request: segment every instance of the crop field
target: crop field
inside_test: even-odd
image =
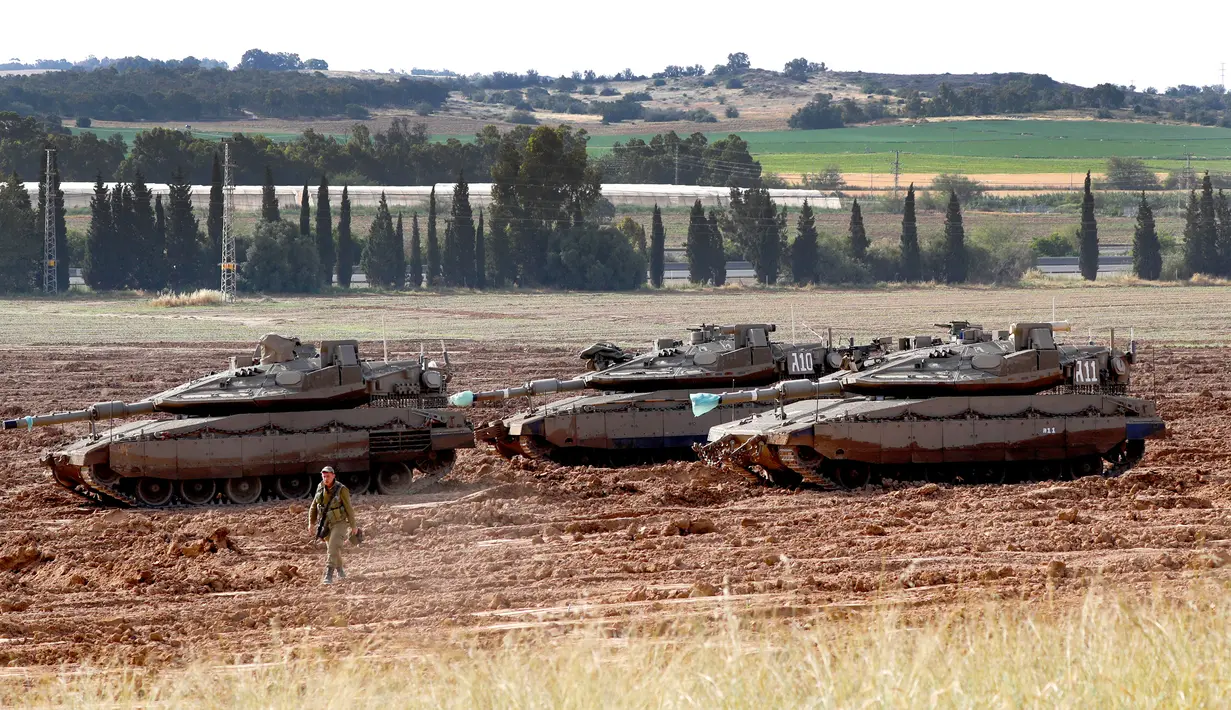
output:
[[[1192,165],[1197,170],[1226,171],[1231,164],[1231,129],[1136,122],[1081,120],[950,120],[805,131],[738,131],[766,171],[795,175],[835,166],[845,174],[891,173],[895,151],[900,151],[902,173],[1020,174],[1100,172],[1107,157],[1137,157],[1160,172],[1183,167],[1186,152],[1193,154]],[[258,130],[277,143],[293,139],[308,127],[345,139],[345,124],[337,122],[278,121]],[[640,132],[592,135],[589,143],[592,155],[604,155],[616,141],[624,143],[635,136],[647,140],[663,129],[652,124],[636,124]],[[220,123],[215,131],[208,122],[194,125],[194,135],[212,140],[228,136],[230,130],[247,130],[242,122]],[[109,124],[86,129],[104,138],[118,132],[131,145],[134,134],[147,128],[141,124]],[[724,138],[733,130],[714,129],[713,124],[694,124],[712,140]],[[473,133],[449,134],[434,134],[434,140],[473,140]],[[372,122],[380,128],[388,118]]]

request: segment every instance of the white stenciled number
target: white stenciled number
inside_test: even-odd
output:
[[[1075,362],[1074,383],[1080,385],[1088,385],[1098,384],[1099,380],[1098,371],[1098,365],[1096,360],[1083,360]]]
[[[790,354],[789,367],[790,374],[803,374],[812,372],[814,368],[813,360],[813,356],[811,352],[794,352]]]
[[[1056,427],[1042,427],[1042,434],[1046,435],[1049,434],[1056,434]]]

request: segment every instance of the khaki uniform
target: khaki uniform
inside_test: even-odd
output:
[[[315,535],[317,528],[317,521],[324,515],[328,556],[328,566],[340,570],[343,566],[341,554],[343,544],[348,536],[348,528],[358,528],[357,520],[351,504],[349,490],[336,480],[332,489],[326,489],[323,482],[319,485],[309,511],[309,525],[310,533]]]

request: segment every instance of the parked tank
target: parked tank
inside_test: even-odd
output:
[[[1146,439],[1161,435],[1166,428],[1152,401],[1126,396],[1135,354],[1111,347],[1056,344],[1053,334],[1069,330],[1066,323],[1019,323],[990,340],[981,330],[964,329],[958,342],[929,349],[891,354],[861,372],[839,372],[818,381],[786,381],[769,388],[692,396],[695,414],[706,417],[710,408],[760,402],[773,410],[712,428],[706,445],[697,447],[701,460],[751,479],[784,485],[833,483],[854,488],[882,476],[895,478],[998,482],[1014,477],[1059,477],[1122,472],[1137,463],[1144,454]]]
[[[766,384],[792,377],[818,377],[844,366],[854,368],[888,350],[891,341],[885,338],[863,346],[829,347],[820,343],[792,345],[771,341],[774,324],[743,324],[731,326],[704,325],[692,329],[686,341],[668,338],[656,339],[644,353],[633,355],[610,343],[599,343],[579,353],[592,371],[568,380],[550,379],[534,380],[521,386],[482,392],[463,391],[450,397],[451,404],[464,407],[480,402],[494,402],[519,397],[530,398],[568,392],[596,391],[600,394],[582,394],[552,402],[478,428],[475,437],[495,446],[506,457],[520,455],[535,458],[571,453],[595,455],[621,450],[664,457],[692,457],[691,445],[704,441],[710,426],[740,419],[766,408],[762,403],[744,403],[718,407],[697,420],[688,413],[689,394],[704,388]]]
[[[90,435],[44,456],[55,482],[95,501],[159,507],[177,501],[192,505],[208,504],[220,494],[232,503],[253,503],[266,494],[290,499],[307,497],[322,466],[331,465],[351,490],[399,494],[451,470],[455,449],[473,447],[473,428],[462,413],[442,409],[451,375],[447,367],[424,359],[394,362],[362,360],[355,340],[323,341],[319,348],[273,334],[262,337],[250,361],[239,365],[233,357],[228,368],[136,402],[101,402],[81,410],[4,420],[3,429],[28,428],[89,421]],[[122,418],[159,413],[173,414],[174,418],[120,422]]]

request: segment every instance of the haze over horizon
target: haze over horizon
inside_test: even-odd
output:
[[[535,70],[551,76],[589,69],[608,75],[628,67],[646,76],[670,64],[715,66],[731,52],[747,52],[754,67],[780,70],[786,61],[801,56],[836,70],[902,74],[1028,72],[1083,86],[1107,82],[1139,88],[1218,84],[1225,53],[1206,45],[1159,49],[1158,39],[1187,37],[1192,30],[1192,14],[1179,13],[1144,16],[1113,3],[1075,4],[1041,0],[1024,13],[1019,7],[957,0],[938,13],[916,3],[881,2],[875,15],[857,6],[788,8],[752,12],[715,5],[702,17],[693,8],[634,0],[620,4],[615,12],[590,4],[566,11],[482,1],[467,5],[472,11],[460,18],[451,6],[370,3],[363,14],[348,14],[346,7],[327,10],[336,21],[322,22],[321,10],[310,6],[275,6],[219,0],[206,15],[200,5],[160,5],[156,14],[98,12],[96,4],[71,0],[59,4],[53,41],[46,33],[26,32],[5,38],[0,61],[135,56],[162,59],[206,56],[236,65],[244,51],[253,48],[325,59],[333,70],[449,69],[463,74]],[[12,27],[45,25],[48,18],[40,5],[19,3],[7,11]],[[1231,5],[1203,7],[1201,27],[1220,27],[1231,23]],[[162,26],[191,30],[160,33]]]

